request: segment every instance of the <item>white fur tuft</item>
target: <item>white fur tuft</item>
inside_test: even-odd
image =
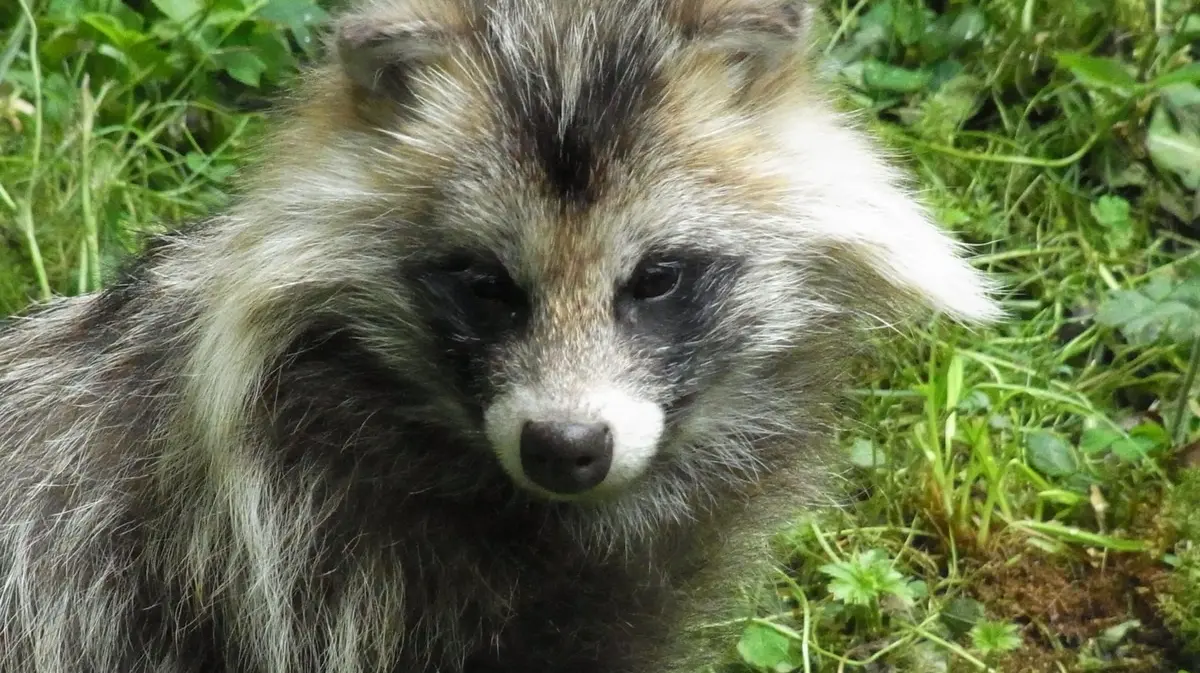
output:
[[[998,288],[992,280],[969,264],[964,255],[966,246],[944,233],[906,187],[904,178],[858,130],[823,107],[807,106],[789,109],[776,123],[783,161],[774,169],[785,176],[792,188],[789,209],[798,214],[797,226],[833,245],[843,247],[900,292],[964,322],[987,322],[1002,318],[1003,312],[992,296]]]

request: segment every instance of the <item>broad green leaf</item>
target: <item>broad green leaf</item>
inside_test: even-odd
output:
[[[232,176],[236,171],[236,166],[230,163],[216,162],[210,162],[208,157],[198,152],[188,152],[185,157],[185,162],[189,170],[195,173],[203,175],[213,181],[220,183]]]
[[[948,602],[940,615],[940,620],[956,638],[965,634],[984,617],[984,606],[974,599],[959,597]]]
[[[1108,235],[1111,248],[1117,251],[1124,251],[1132,245],[1134,237],[1133,224],[1131,217],[1131,210],[1129,202],[1118,196],[1104,195],[1091,205],[1090,210],[1097,223],[1103,227]]]
[[[1174,85],[1189,83],[1200,83],[1200,63],[1192,63],[1159,76],[1150,82],[1150,86],[1156,89]]]
[[[1060,437],[1052,433],[1044,431],[1039,431],[1030,434],[1027,441],[1027,452],[1030,465],[1035,469],[1043,474],[1053,477],[1065,477],[1077,472],[1079,467],[1075,457],[1069,445]]]
[[[857,439],[852,444],[849,451],[849,457],[851,462],[855,465],[862,468],[870,469],[882,467],[886,465],[886,459],[882,450],[877,447],[870,440],[862,439]]]
[[[943,60],[935,64],[929,71],[929,81],[926,87],[933,91],[939,90],[947,83],[951,81],[958,76],[964,71],[964,66],[958,60]]]
[[[285,37],[281,32],[269,29],[267,25],[261,25],[256,27],[253,33],[249,36],[248,43],[255,55],[259,57],[266,67],[264,75],[270,79],[277,79],[292,69],[295,61]]]
[[[1191,40],[1200,39],[1200,13],[1194,13],[1187,16],[1184,20],[1180,30],[1180,37],[1186,40]]]
[[[1080,450],[1089,455],[1094,455],[1102,452],[1108,449],[1116,441],[1123,439],[1122,435],[1111,428],[1105,427],[1097,427],[1085,430],[1082,434],[1079,446]]]
[[[956,410],[963,413],[973,413],[987,410],[991,404],[991,400],[985,392],[977,390],[973,390],[957,404]]]
[[[328,15],[323,8],[311,0],[272,0],[257,13],[260,18],[286,26],[292,33],[295,39],[305,51],[312,55],[316,46],[316,40],[313,39],[312,30],[324,23]]]
[[[184,23],[204,9],[202,0],[152,0],[153,4],[166,16],[171,20],[177,23]]]
[[[824,573],[836,580],[844,582],[852,582],[855,578],[854,570],[849,561],[822,565],[819,569]]]
[[[791,640],[778,631],[758,622],[751,622],[744,630],[736,647],[739,654],[745,662],[759,669],[781,673],[793,670],[795,666],[791,658]]]
[[[925,70],[913,70],[884,63],[875,59],[868,59],[863,64],[862,76],[865,87],[878,90],[905,93],[909,93],[926,89],[932,78],[932,73]]]
[[[1099,308],[1096,315],[1096,321],[1103,325],[1116,328],[1121,326],[1145,312],[1153,305],[1153,301],[1138,292],[1130,290],[1123,290],[1112,294]]]
[[[1200,221],[1200,200],[1192,193],[1185,189],[1177,189],[1168,183],[1160,183],[1158,191],[1155,195],[1158,207],[1175,218],[1180,222],[1195,222]]]
[[[1187,271],[1189,275],[1173,289],[1172,296],[1176,299],[1186,303],[1200,310],[1200,267]]]
[[[281,24],[293,30],[298,27],[313,26],[318,25],[327,18],[326,12],[317,4],[309,0],[271,0],[257,12],[257,16],[263,19]]]
[[[872,31],[870,38],[881,40],[885,39],[892,31],[897,18],[896,0],[882,0],[873,4],[861,17],[857,38],[861,38],[865,31]]]
[[[1163,87],[1160,92],[1161,99],[1163,106],[1176,123],[1176,127],[1200,134],[1200,84],[1180,83]]]
[[[1137,88],[1137,81],[1126,69],[1124,64],[1116,60],[1096,57],[1081,53],[1061,52],[1055,55],[1060,65],[1069,69],[1079,80],[1091,89],[1105,89],[1126,97],[1132,96]]]
[[[866,86],[864,80],[864,64],[860,61],[854,61],[841,69],[840,74],[848,84],[858,89],[864,89]],[[870,106],[870,98],[864,98],[863,106]]]
[[[262,73],[266,70],[267,66],[255,53],[243,50],[223,52],[217,60],[226,72],[235,79],[254,88],[259,86]]]
[[[976,40],[987,27],[987,20],[982,11],[974,7],[966,7],[959,11],[943,14],[934,21],[926,25],[919,46],[922,62],[929,63],[945,58],[967,44]]]
[[[1157,273],[1152,276],[1141,289],[1142,293],[1154,302],[1159,303],[1167,300],[1173,293],[1175,286],[1171,278],[1166,273]]]
[[[1186,342],[1200,334],[1200,312],[1183,302],[1170,300],[1156,305],[1149,311],[1126,324],[1124,329],[1136,335],[1140,343],[1151,343],[1164,334],[1178,342]]]
[[[229,29],[246,23],[247,19],[245,9],[241,7],[234,6],[215,9],[211,9],[205,17],[204,26],[211,28]]]
[[[1096,478],[1083,471],[1079,471],[1061,480],[1061,484],[1064,488],[1075,492],[1079,494],[1083,494],[1088,492],[1091,486],[1099,484]]]
[[[922,4],[916,3],[903,2],[895,5],[894,16],[894,21],[891,26],[892,31],[896,38],[906,47],[910,47],[918,43],[936,15]]]
[[[1143,460],[1147,455],[1155,446],[1155,442],[1149,438],[1143,437],[1130,437],[1128,438],[1121,438],[1114,442],[1110,447],[1114,455],[1127,462],[1137,462]]]
[[[905,646],[906,652],[905,656],[906,670],[924,673],[957,673],[959,669],[951,665],[951,658],[957,663],[957,655],[952,653],[940,644],[928,641],[917,640]],[[858,670],[865,671],[870,669],[864,668]],[[847,668],[847,671],[855,670]]]
[[[1143,188],[1150,184],[1152,177],[1149,170],[1143,162],[1126,163],[1122,161],[1118,166],[1109,166],[1112,173],[1108,176],[1106,181],[1109,186],[1115,188],[1134,186]]]
[[[93,28],[104,36],[112,46],[123,52],[131,48],[139,42],[145,39],[144,35],[137,31],[126,28],[116,17],[107,14],[89,13],[82,16],[82,22]]]
[[[986,15],[978,7],[966,6],[958,14],[949,28],[949,32],[953,45],[958,46],[973,41],[985,32],[988,25]]]
[[[103,55],[123,65],[131,70],[134,69],[134,65],[128,57],[125,51],[118,48],[111,44],[102,43],[95,46],[96,53]]]
[[[1176,173],[1187,187],[1194,190],[1200,189],[1200,130],[1180,130],[1175,128],[1164,109],[1160,107],[1155,110],[1147,131],[1147,148],[1154,163],[1163,169]]]

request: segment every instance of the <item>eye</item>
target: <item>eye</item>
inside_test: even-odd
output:
[[[478,299],[489,302],[519,303],[523,296],[520,289],[499,262],[490,262],[463,255],[456,255],[446,260],[442,267],[442,271],[462,283],[471,294]]]
[[[669,295],[675,291],[680,283],[682,275],[682,268],[679,263],[656,261],[640,265],[630,283],[629,288],[630,293],[633,298],[640,301],[646,301],[661,298]]]
[[[494,275],[483,274],[471,277],[469,281],[469,287],[471,291],[477,298],[489,301],[507,301],[516,288],[506,277],[503,279]]]
[[[466,273],[470,271],[479,264],[478,262],[470,256],[465,254],[455,254],[445,259],[440,265],[440,271],[449,274],[456,275]]]

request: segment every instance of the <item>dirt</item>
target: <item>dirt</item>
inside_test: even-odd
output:
[[[973,597],[985,604],[994,616],[1020,624],[1026,646],[1007,660],[1000,670],[1027,673],[1055,673],[1084,670],[1079,667],[1081,651],[1093,655],[1097,663],[1110,660],[1112,668],[1087,668],[1135,673],[1152,673],[1181,670],[1178,649],[1156,613],[1154,597],[1167,578],[1167,569],[1144,554],[1113,554],[1106,557],[1065,558],[1028,549],[1010,559],[995,554],[975,566],[971,583]],[[1102,647],[1097,641],[1106,630],[1133,619],[1141,622],[1118,647]]]

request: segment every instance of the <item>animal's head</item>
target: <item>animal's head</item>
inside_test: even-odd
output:
[[[661,492],[709,472],[717,480],[751,475],[761,460],[752,447],[764,433],[796,431],[797,407],[824,404],[840,347],[860,339],[851,331],[855,314],[897,318],[920,304],[969,322],[996,316],[985,279],[961,259],[959,247],[934,226],[868,140],[828,106],[804,68],[809,9],[803,0],[609,0],[560,2],[517,0],[381,0],[344,14],[333,31],[336,65],[318,75],[287,141],[299,148],[271,188],[289,221],[274,246],[314,252],[287,258],[296,281],[279,286],[334,285],[358,299],[337,308],[382,360],[438,389],[446,414],[483,439],[513,482],[542,499],[602,501],[650,483]]]

